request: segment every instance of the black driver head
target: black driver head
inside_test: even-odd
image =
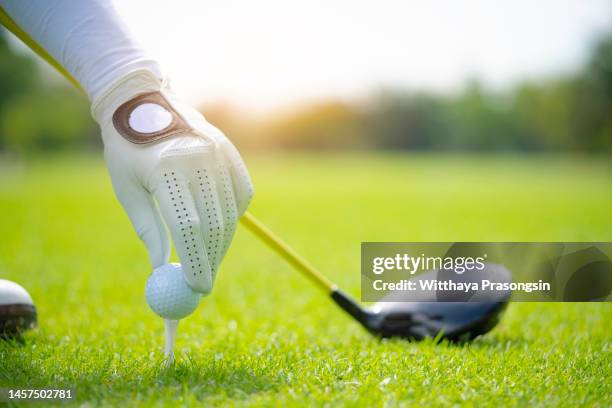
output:
[[[455,294],[447,291],[419,291],[416,295],[413,293],[395,292],[387,296],[370,308],[364,309],[342,292],[337,290],[331,294],[334,301],[355,318],[372,334],[383,337],[398,337],[416,341],[431,337],[438,337],[452,341],[466,341],[488,332],[498,323],[501,313],[505,308],[510,298],[510,291],[477,291],[469,292],[459,291]],[[478,274],[463,274],[459,279],[463,282],[480,282],[483,278],[494,282],[511,282],[511,273],[502,266],[494,264],[486,264],[486,268]],[[445,278],[445,271],[431,271],[415,277],[413,281],[437,279]]]

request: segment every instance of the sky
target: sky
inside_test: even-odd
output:
[[[454,91],[468,78],[478,77],[491,86],[503,87],[523,78],[533,78],[570,71],[581,64],[597,34],[612,26],[612,3],[608,0],[498,0],[424,1],[380,0],[376,1],[338,0],[182,1],[122,0],[115,3],[140,42],[161,61],[173,79],[174,86],[194,102],[224,102],[252,108],[264,109],[324,98],[354,98],[383,87]]]
[[[597,34],[612,27],[612,2],[608,0],[430,0],[426,1],[394,0],[361,1],[357,0],[263,0],[255,1],[115,0],[116,6],[141,44],[161,62],[177,91],[194,103],[226,103],[257,110],[265,110],[327,98],[356,98],[383,87],[428,90],[443,92],[457,90],[468,78],[478,78],[490,86],[503,87],[524,78],[533,78],[573,71],[583,62]]]

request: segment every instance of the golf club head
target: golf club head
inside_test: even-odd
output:
[[[398,337],[416,341],[431,337],[438,337],[454,341],[468,341],[491,330],[497,323],[510,298],[511,291],[488,291],[447,293],[433,290],[414,292],[394,292],[366,310],[340,292],[331,296],[346,311],[354,317],[371,333],[381,337]],[[477,273],[460,275],[461,282],[472,282],[487,279],[493,282],[511,282],[511,273],[501,265],[486,264],[484,270]],[[415,281],[435,279],[440,279],[447,273],[444,271],[431,271],[411,279]]]

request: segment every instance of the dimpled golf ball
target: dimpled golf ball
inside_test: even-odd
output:
[[[180,264],[165,264],[155,269],[147,280],[145,290],[146,300],[151,309],[162,318],[174,320],[179,320],[191,314],[198,306],[201,296],[198,292],[193,291],[184,278]]]

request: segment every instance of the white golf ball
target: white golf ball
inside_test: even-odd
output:
[[[36,326],[37,320],[37,316],[36,309],[30,296],[24,288],[16,283],[4,279],[0,279],[0,338],[7,337],[17,336],[28,329]]]
[[[193,290],[187,283],[184,277],[180,264],[165,264],[155,269],[146,282],[145,292],[147,303],[154,312],[165,319],[178,320],[190,315],[197,307],[202,296]]]

